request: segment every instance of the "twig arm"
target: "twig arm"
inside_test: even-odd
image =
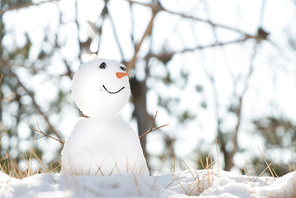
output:
[[[59,142],[60,143],[64,144],[64,142],[56,138],[49,135],[48,135],[39,129],[40,130],[35,129],[31,127],[28,127],[31,129],[36,132],[43,134],[45,136],[55,140]],[[41,138],[37,138],[35,139],[39,139]]]
[[[161,128],[169,125],[170,124],[167,124],[160,126],[152,129],[146,132],[140,136],[138,137],[141,138],[151,132]]]

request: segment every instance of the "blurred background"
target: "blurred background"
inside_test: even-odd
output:
[[[30,129],[29,127],[42,130],[46,134],[64,141],[70,133],[80,114],[74,103],[70,90],[72,77],[82,63],[98,58],[116,59],[126,65],[131,74],[130,79],[132,94],[130,101],[123,110],[119,113],[140,135],[151,129],[156,111],[158,111],[154,127],[169,123],[168,126],[152,132],[141,139],[143,150],[149,161],[149,167],[153,174],[174,172],[189,167],[199,169],[204,168],[207,164],[214,163],[214,168],[235,171],[242,168],[244,172],[253,172],[258,175],[271,163],[272,171],[279,176],[294,170],[296,133],[296,0],[290,0],[151,0],[133,1],[129,0],[0,0],[1,9],[0,14],[0,71],[3,76],[0,88],[0,129],[1,133],[0,158],[2,167],[8,167],[10,157],[23,170],[29,169],[25,159],[31,158],[31,167],[40,168],[38,157],[44,165],[59,168],[62,144]],[[32,148],[37,155],[30,154]]]

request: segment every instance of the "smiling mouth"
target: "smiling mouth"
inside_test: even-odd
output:
[[[103,88],[109,93],[112,94],[116,94],[123,90],[125,87],[123,87],[117,91],[115,92],[113,92],[109,91],[103,84]]]

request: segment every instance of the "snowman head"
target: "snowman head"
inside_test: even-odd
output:
[[[122,109],[127,102],[129,98],[130,94],[130,87],[129,82],[126,71],[126,67],[120,64],[116,60],[101,59],[97,59],[92,61],[85,63],[81,65],[76,73],[73,78],[72,85],[72,95],[77,106],[84,114],[90,117],[105,115],[114,115]]]

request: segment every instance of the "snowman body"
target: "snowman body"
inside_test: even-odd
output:
[[[125,67],[121,65],[116,61],[104,59],[98,59],[81,65],[74,77],[72,83],[72,94],[76,104],[85,115],[89,116],[89,118],[79,118],[66,142],[62,151],[62,173],[80,175],[94,175],[105,176],[130,172],[148,176],[149,172],[147,166],[137,134],[127,123],[116,114],[126,103],[130,94],[130,89],[127,75],[125,72]]]
[[[86,118],[80,118],[76,124],[71,134],[66,142],[62,153],[63,157],[62,160],[63,168],[66,172],[79,175],[98,175],[107,176],[113,174],[118,174],[128,172],[138,173],[144,175],[149,175],[139,141],[138,137],[134,130],[118,116],[96,116],[98,117]]]

